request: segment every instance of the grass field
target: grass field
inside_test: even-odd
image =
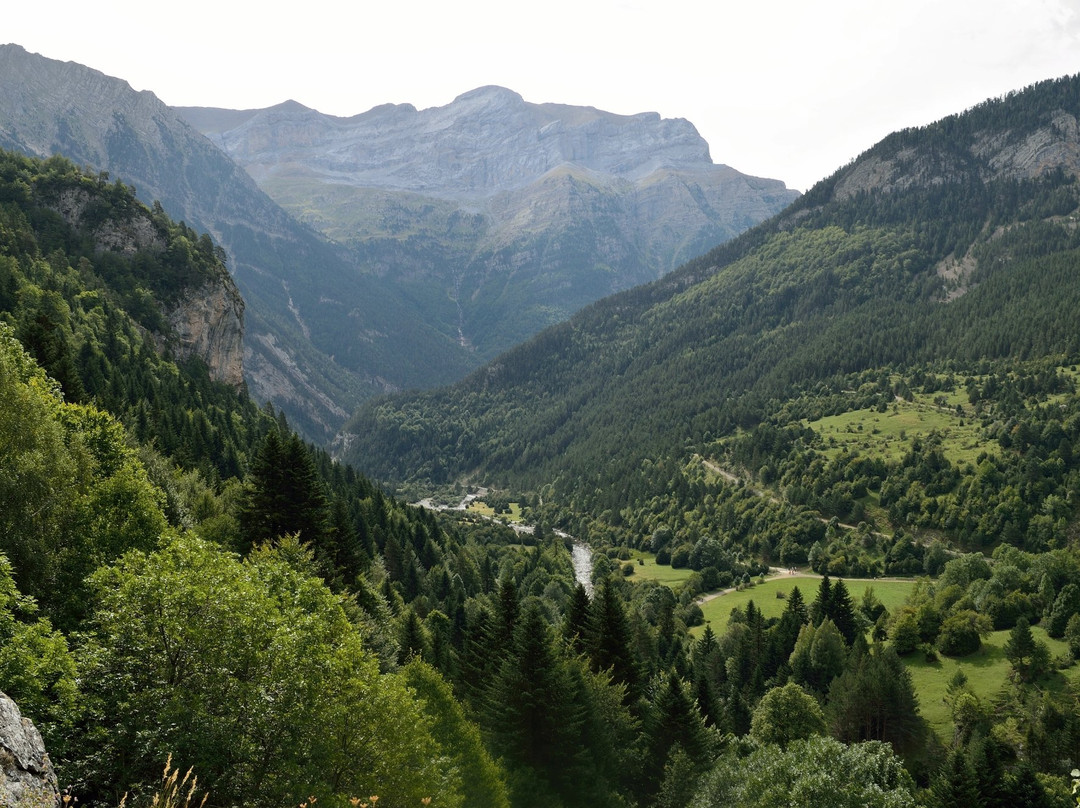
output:
[[[962,669],[972,690],[985,704],[991,702],[1008,681],[1010,667],[1003,650],[1010,631],[996,631],[985,638],[979,651],[968,656],[955,658],[938,655],[935,661],[929,663],[919,651],[904,657],[905,664],[911,673],[914,687],[919,699],[921,714],[935,733],[947,744],[951,741],[953,729],[949,708],[945,700],[947,686],[958,668]],[[788,600],[776,597],[777,592],[789,593],[797,585],[807,604],[815,598],[820,578],[781,576],[741,591],[728,593],[710,600],[701,606],[704,614],[717,634],[722,634],[733,608],[743,609],[751,599],[766,618],[780,616]],[[914,581],[844,579],[854,603],[859,604],[866,588],[871,587],[877,597],[891,613],[903,605],[914,585]],[[1074,665],[1039,683],[1041,687],[1051,689],[1064,686],[1067,681],[1080,682],[1080,665]],[[1034,638],[1047,644],[1052,658],[1066,654],[1067,648],[1063,641],[1051,639],[1040,625],[1031,627]],[[697,626],[690,632],[699,637],[705,626]]]
[[[921,713],[931,727],[946,744],[952,740],[953,728],[948,706],[945,701],[946,687],[958,668],[962,669],[968,680],[968,685],[984,704],[990,702],[1001,690],[1008,680],[1010,667],[1002,649],[1009,638],[1009,630],[994,632],[984,640],[979,651],[966,657],[952,658],[939,655],[935,662],[927,662],[922,654],[916,652],[906,657],[904,661],[912,675],[913,683],[919,699]],[[1063,686],[1066,681],[1080,681],[1080,666],[1075,665],[1057,673],[1040,683],[1040,687],[1051,689]],[[1032,626],[1032,633],[1036,640],[1047,643],[1052,658],[1064,654],[1067,650],[1064,642],[1050,639],[1041,626]]]
[[[916,396],[914,402],[898,401],[883,413],[873,409],[854,410],[807,423],[824,441],[826,455],[832,457],[846,450],[852,453],[880,457],[887,462],[899,461],[909,450],[915,437],[924,438],[934,431],[942,436],[942,447],[946,456],[955,464],[973,463],[981,451],[993,452],[995,446],[981,439],[979,435],[979,424],[968,415],[958,415],[954,409],[938,406],[927,396]]]
[[[654,554],[638,550],[631,550],[631,556],[630,560],[634,566],[634,574],[627,579],[633,582],[645,580],[655,581],[676,588],[689,578],[693,571],[687,568],[675,569],[667,565],[657,565]],[[643,560],[645,564],[639,564],[639,560]]]
[[[506,513],[496,514],[494,509],[481,500],[475,500],[468,504],[466,511],[469,513],[491,518],[497,518],[503,521],[511,523],[517,523],[522,521],[521,510],[520,504],[515,502],[509,503],[510,513]]]
[[[807,606],[814,600],[819,586],[820,578],[816,576],[791,576],[781,575],[747,589],[722,595],[706,602],[702,607],[706,621],[712,623],[714,632],[722,633],[734,608],[744,609],[748,601],[753,600],[755,605],[766,618],[781,616],[788,599],[776,597],[778,592],[789,594],[797,585]],[[867,587],[872,588],[876,596],[891,613],[905,601],[915,582],[908,580],[879,580],[845,579],[845,584],[854,603],[859,604]],[[690,632],[696,636],[704,630],[703,626],[697,626]]]

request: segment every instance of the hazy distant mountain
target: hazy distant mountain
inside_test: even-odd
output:
[[[799,195],[781,182],[750,177],[711,161],[708,146],[688,120],[661,119],[655,112],[624,117],[586,107],[526,103],[519,94],[500,87],[484,87],[462,95],[446,106],[419,111],[410,105],[384,105],[350,118],[330,117],[291,101],[268,109],[243,111],[183,107],[178,111],[247,169],[264,190],[297,216],[353,250],[365,265],[385,276],[423,306],[436,326],[487,358],[603,296],[654,279],[782,209]]]
[[[417,309],[377,277],[359,273],[351,256],[281,210],[235,163],[150,92],[135,92],[126,82],[77,64],[46,59],[15,45],[0,46],[0,146],[40,156],[58,153],[136,187],[144,202],[160,201],[168,214],[212,235],[227,251],[229,264],[246,301],[245,375],[256,398],[273,401],[312,439],[331,436],[357,402],[375,392],[447,382],[458,377],[476,361],[453,341],[426,325]]]

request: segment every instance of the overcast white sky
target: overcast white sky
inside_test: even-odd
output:
[[[271,0],[189,0],[165,5],[148,0],[45,0],[5,7],[0,38],[51,58],[74,61],[127,80],[136,89],[152,91],[167,104],[257,108],[292,99],[331,115],[353,115],[388,102],[440,107],[474,87],[495,83],[516,90],[529,101],[587,105],[622,114],[650,111],[691,120],[710,145],[712,160],[804,190],[895,129],[926,123],[1039,80],[1080,72],[1080,0],[587,0],[545,0],[539,3],[487,0],[310,0],[285,4]]]

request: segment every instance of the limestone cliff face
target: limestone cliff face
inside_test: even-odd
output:
[[[7,808],[46,808],[59,805],[60,800],[56,775],[39,733],[31,720],[24,718],[15,702],[0,692],[0,806]]]
[[[1008,129],[990,129],[976,133],[969,143],[955,141],[947,154],[913,146],[892,150],[884,148],[885,143],[864,155],[840,172],[834,191],[837,198],[848,198],[862,192],[902,190],[913,187],[922,187],[960,180],[973,174],[981,181],[996,179],[1033,179],[1052,171],[1062,170],[1068,174],[1080,177],[1080,124],[1075,114],[1059,109],[1046,117],[1045,123],[1019,135]]]
[[[180,358],[197,357],[208,366],[211,378],[238,389],[243,383],[243,317],[244,303],[237,288],[227,277],[220,282],[207,284],[200,288],[191,290],[172,308],[165,313],[172,332],[172,347]]]
[[[167,305],[163,313],[170,328],[167,333],[153,335],[158,348],[171,350],[180,360],[196,357],[208,366],[212,378],[238,389],[243,383],[243,320],[244,302],[234,281],[223,268],[212,281],[185,290],[178,300]],[[138,209],[121,216],[111,216],[101,220],[86,215],[93,209],[94,195],[84,188],[71,188],[60,191],[51,206],[73,229],[88,232],[98,252],[114,252],[129,256],[141,252],[161,253],[167,248],[166,234],[159,229],[145,209]]]

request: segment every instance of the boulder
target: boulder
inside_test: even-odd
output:
[[[17,704],[0,691],[0,780],[0,808],[55,808],[60,802],[57,779],[40,734],[30,719],[22,717]]]

